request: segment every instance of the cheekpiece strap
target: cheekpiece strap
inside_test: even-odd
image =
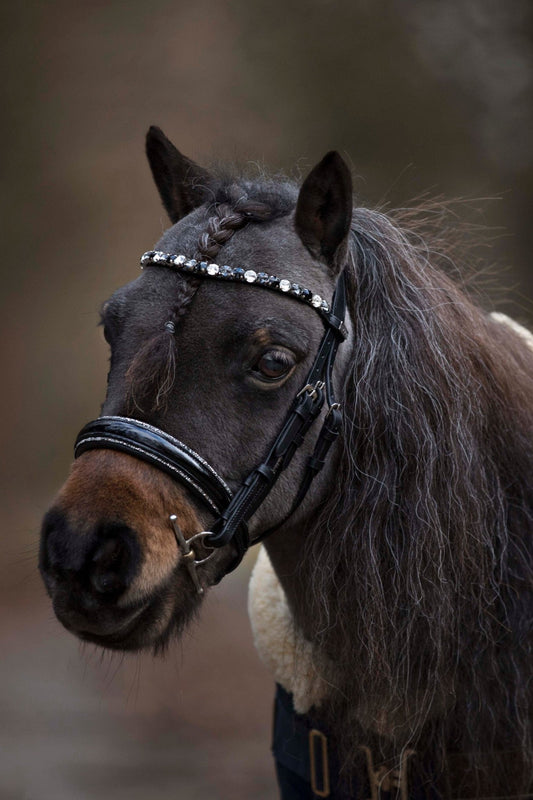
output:
[[[323,466],[330,447],[340,431],[341,418],[340,405],[335,402],[332,379],[332,369],[340,340],[335,328],[328,325],[325,332],[303,388],[296,396],[283,426],[264,461],[251,472],[224,512],[209,541],[212,546],[222,546],[237,537],[243,523],[247,522],[266,498],[282,472],[290,463],[295,453],[303,442],[307,432],[320,413],[327,398],[329,409],[313,453],[308,462],[293,504],[282,520],[247,545],[254,544],[264,539],[284,524],[302,502],[314,479]],[[332,303],[333,316],[338,319],[344,319],[346,304],[345,275],[343,271],[338,280]]]

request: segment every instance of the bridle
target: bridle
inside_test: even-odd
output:
[[[170,520],[177,543],[197,591],[204,593],[196,568],[208,561],[218,548],[231,544],[235,552],[234,559],[215,582],[237,567],[249,547],[264,539],[284,524],[302,502],[313,480],[323,467],[331,446],[339,434],[341,421],[340,404],[335,400],[332,377],[337,348],[347,335],[344,321],[346,309],[346,292],[344,270],[340,273],[330,306],[323,298],[298,284],[266,273],[224,266],[157,251],[149,251],[141,257],[141,267],[165,267],[198,277],[246,283],[284,294],[310,306],[321,316],[325,331],[303,387],[295,396],[282,426],[263,461],[251,471],[234,494],[220,475],[196,452],[164,431],[139,420],[118,416],[103,416],[87,424],[78,435],[74,449],[75,458],[91,449],[111,449],[127,453],[160,469],[187,487],[195,498],[208,508],[216,519],[211,531],[202,531],[186,539],[180,529],[175,515],[171,515]],[[308,459],[300,485],[290,509],[281,521],[251,541],[247,523],[266,498],[282,472],[290,463],[312,424],[323,408],[324,402],[329,406],[312,454]],[[198,559],[193,546],[200,542],[211,551],[205,558]]]

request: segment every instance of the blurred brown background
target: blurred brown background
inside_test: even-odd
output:
[[[159,124],[184,152],[203,163],[213,158],[253,162],[302,174],[329,149],[338,148],[353,166],[360,202],[402,204],[425,190],[450,197],[499,198],[489,202],[471,201],[459,207],[471,223],[490,227],[492,244],[480,250],[492,269],[484,293],[486,301],[526,322],[533,322],[532,235],[533,141],[531,20],[528,0],[405,0],[401,2],[240,0],[183,2],[28,0],[2,8],[2,193],[3,258],[1,336],[3,365],[0,587],[0,799],[5,800],[128,800],[276,798],[269,748],[272,682],[254,652],[246,616],[246,587],[251,561],[209,596],[201,622],[162,661],[146,656],[113,657],[81,646],[56,623],[35,571],[40,515],[67,473],[74,436],[83,422],[97,415],[104,392],[107,353],[96,325],[99,305],[113,289],[137,275],[139,255],[153,244],[167,224],[143,157],[143,137],[149,124]]]

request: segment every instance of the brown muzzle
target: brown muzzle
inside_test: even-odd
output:
[[[126,649],[143,647],[156,642],[174,625],[173,616],[179,611],[190,613],[193,595],[185,571],[179,569],[180,555],[168,518],[174,513],[186,538],[203,529],[196,512],[178,486],[162,472],[126,454],[107,450],[93,450],[82,455],[74,462],[69,476],[43,521],[40,551],[40,569],[57,616],[66,628],[82,638],[110,647]]]

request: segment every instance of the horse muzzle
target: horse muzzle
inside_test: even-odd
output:
[[[175,482],[160,471],[124,453],[100,450],[83,454],[73,465],[68,479],[43,521],[40,548],[39,567],[56,615],[63,625],[82,639],[116,649],[137,649],[156,644],[190,615],[199,602],[198,593],[191,592],[187,571],[179,568],[183,561],[183,554],[178,547],[170,516],[175,516],[174,524],[187,540],[203,529],[195,509]],[[200,543],[196,549],[199,557],[206,556]],[[206,578],[211,566],[206,563]]]

